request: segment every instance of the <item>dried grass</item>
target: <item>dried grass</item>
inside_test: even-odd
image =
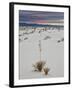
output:
[[[50,69],[48,67],[44,67],[46,68],[43,68],[43,70],[46,76],[47,74],[48,76],[48,73]]]
[[[45,61],[40,61],[36,62],[34,65],[33,63],[33,68],[34,66],[36,72],[36,70],[40,72],[41,72],[43,68],[46,63]]]

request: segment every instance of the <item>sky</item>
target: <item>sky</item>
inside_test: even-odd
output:
[[[55,23],[64,23],[64,12],[52,12],[38,11],[29,11],[23,10],[19,10],[19,23],[23,23],[36,24],[42,24]]]

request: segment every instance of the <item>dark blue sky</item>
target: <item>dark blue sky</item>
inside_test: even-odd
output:
[[[54,23],[54,21],[58,21],[62,20],[63,22],[64,18],[64,13],[62,12],[49,12],[35,11],[31,11],[19,10],[19,23],[32,23],[36,24],[40,23],[38,24],[43,23],[48,23],[53,21]]]

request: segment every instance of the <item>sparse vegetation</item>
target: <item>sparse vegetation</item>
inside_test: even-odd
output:
[[[48,75],[48,73],[50,69],[48,67],[44,67],[46,68],[43,68],[44,74],[47,75]]]
[[[25,37],[24,40],[27,40],[29,38]]]
[[[61,39],[57,41],[59,43],[64,41],[64,38],[61,38]]]
[[[39,71],[40,72],[44,71],[44,74],[47,75],[48,75],[48,73],[50,69],[47,67],[45,67],[46,63],[45,61],[40,61],[36,62],[34,65],[33,63],[34,71]]]
[[[36,70],[41,72],[43,68],[46,63],[45,61],[39,61],[34,64],[33,65],[33,66],[35,70],[36,72]]]
[[[60,43],[62,41],[59,40],[56,42]]]
[[[46,40],[52,38],[49,36],[47,36],[43,39]]]

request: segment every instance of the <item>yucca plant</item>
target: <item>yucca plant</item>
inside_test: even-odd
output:
[[[47,67],[43,68],[43,70],[45,75],[48,75],[48,72],[51,70]]]
[[[41,72],[43,68],[46,63],[45,61],[39,61],[34,64],[33,63],[33,67],[35,68],[35,71],[37,71]]]

